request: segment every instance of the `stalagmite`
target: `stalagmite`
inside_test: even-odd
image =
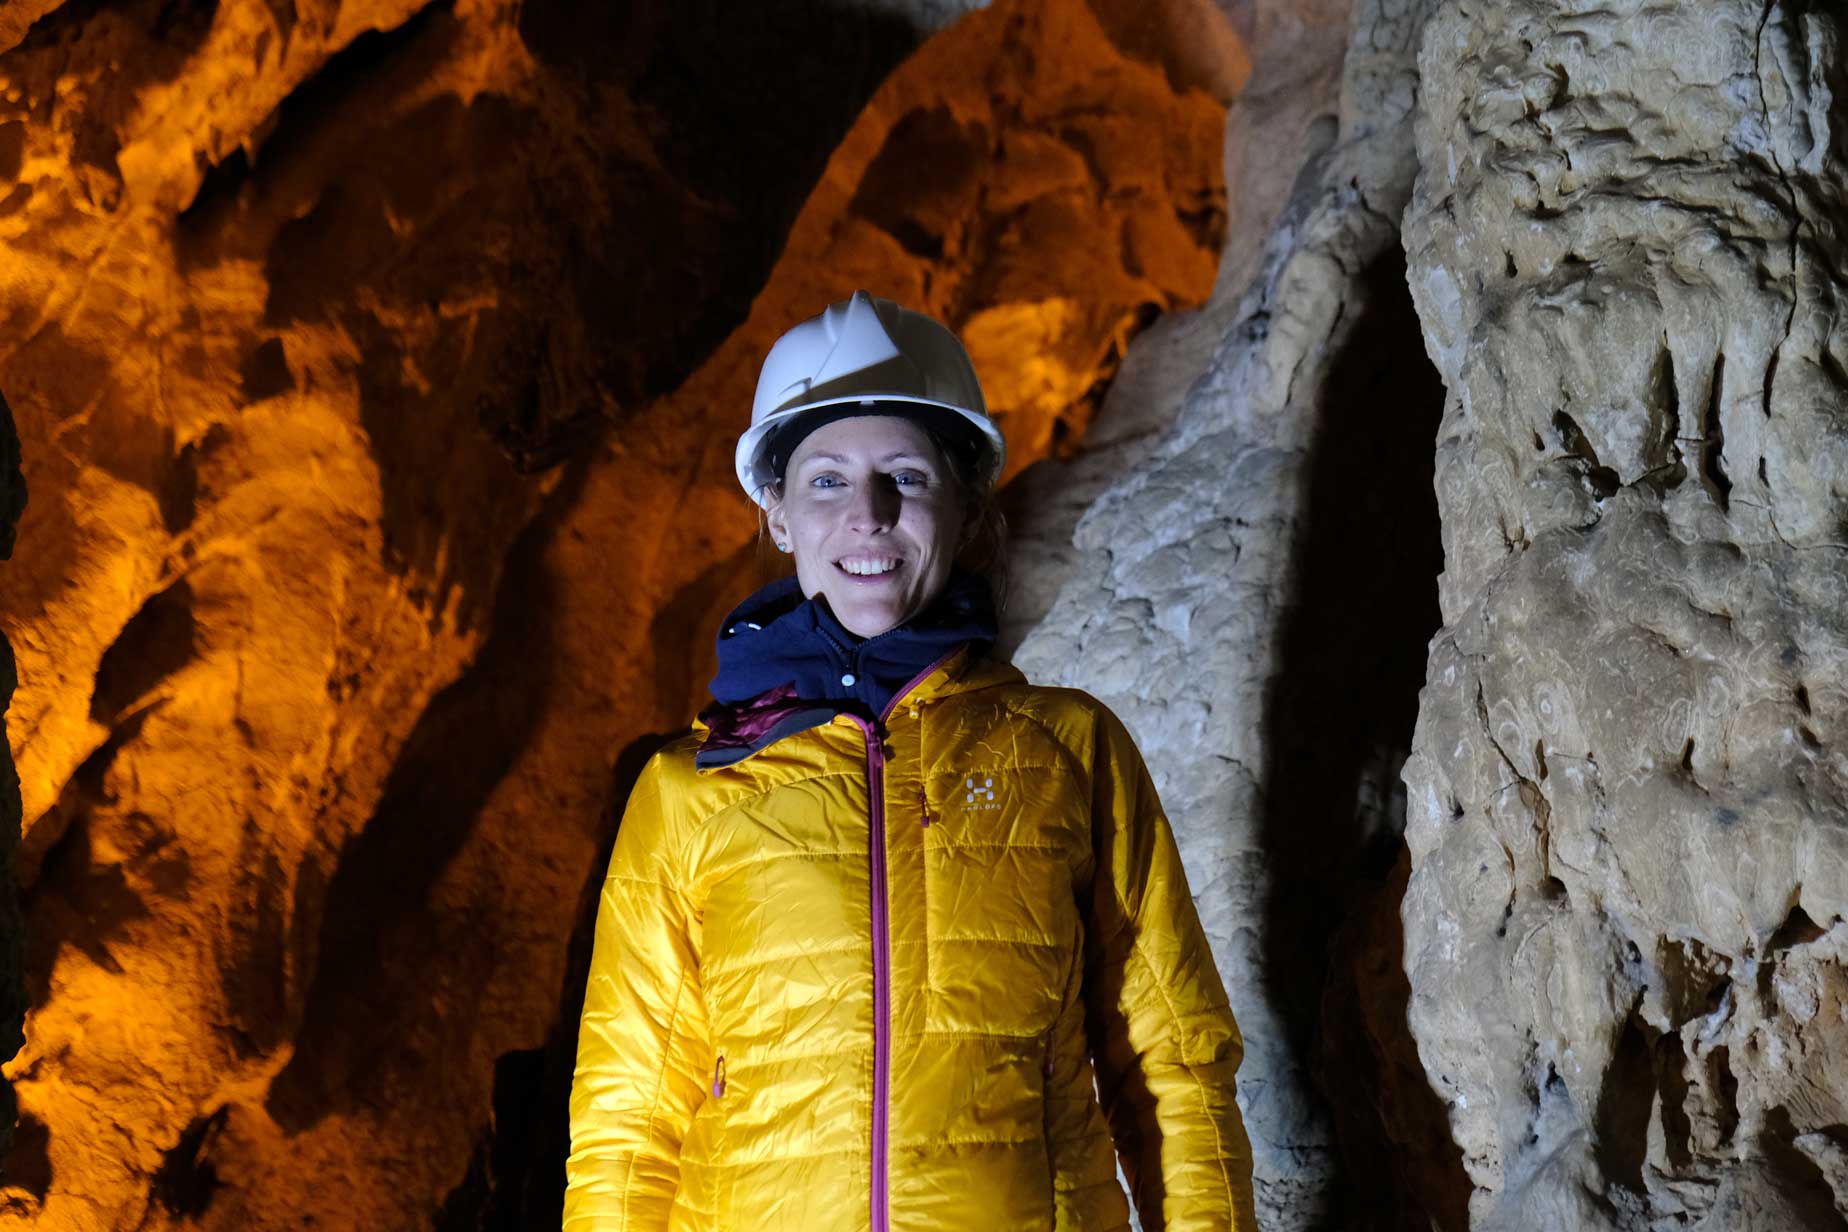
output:
[[[1433,642],[1408,782],[1412,877],[1403,908],[1413,1031],[1474,1186],[1470,1226],[1538,1231],[1679,1227],[1759,1232],[1840,1227],[1848,1199],[1848,585],[1848,347],[1840,312],[1847,276],[1842,20],[1834,7],[1735,0],[1680,5],[1446,2],[1428,24],[1422,51],[1417,183],[1404,234],[1425,343],[1448,388],[1436,470],[1445,549],[1441,631]]]

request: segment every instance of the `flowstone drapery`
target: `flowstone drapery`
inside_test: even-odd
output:
[[[1805,4],[1512,3],[1442,5],[1423,37],[1417,187],[1405,222],[1411,281],[1430,354],[1449,389],[1438,447],[1437,488],[1444,529],[1443,629],[1433,643],[1408,782],[1412,877],[1403,907],[1413,1030],[1474,1184],[1472,1227],[1525,1229],[1835,1229],[1848,1207],[1848,686],[1848,339],[1843,336],[1844,76],[1839,11]]]

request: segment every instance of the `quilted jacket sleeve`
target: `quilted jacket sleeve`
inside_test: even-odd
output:
[[[569,1104],[571,1137],[562,1232],[654,1232],[666,1228],[678,1185],[680,1148],[695,1109],[703,1099],[712,1058],[697,965],[697,921],[679,859],[672,793],[662,791],[662,757],[656,756],[644,770],[628,802],[601,895]]]
[[[1093,840],[1096,861],[1089,898],[1085,999],[1103,1103],[1145,1232],[1254,1232],[1250,1145],[1233,1095],[1243,1044],[1192,900],[1173,835],[1140,754],[1121,722],[1103,708],[1093,756]]]

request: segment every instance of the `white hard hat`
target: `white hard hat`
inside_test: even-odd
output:
[[[763,364],[755,394],[751,427],[739,438],[735,460],[738,479],[752,499],[767,507],[770,489],[789,450],[777,444],[782,429],[857,414],[900,414],[923,421],[933,421],[977,445],[978,471],[984,482],[993,483],[1005,459],[1005,439],[989,416],[974,369],[957,335],[932,318],[861,291],[788,330],[772,347]],[[835,408],[831,415],[811,415],[821,408]]]

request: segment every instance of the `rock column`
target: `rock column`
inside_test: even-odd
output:
[[[1412,877],[1403,907],[1413,1032],[1472,1179],[1474,1228],[1837,1228],[1848,1205],[1848,750],[1848,339],[1843,336],[1844,79],[1839,10],[1816,4],[1510,1],[1442,4],[1422,41],[1417,183],[1403,233],[1426,346],[1448,389],[1436,469],[1445,553],[1441,633],[1433,640],[1407,784]]]
[[[1401,269],[1396,222],[1410,195],[1416,46],[1426,3],[1368,0],[1333,15],[1333,44],[1314,16],[1262,8],[1253,81],[1230,116],[1234,228],[1218,294],[1199,316],[1158,331],[1132,349],[1087,453],[1074,467],[1032,477],[1027,543],[1056,542],[1045,523],[1092,494],[1067,552],[1029,553],[1022,589],[1030,601],[1055,593],[1014,658],[1034,680],[1085,687],[1124,718],[1148,760],[1179,841],[1193,892],[1246,1040],[1238,1092],[1253,1146],[1259,1223],[1269,1232],[1331,1226],[1430,1227],[1410,1210],[1437,1211],[1461,1174],[1403,1035],[1403,993],[1371,988],[1355,995],[1343,922],[1368,918],[1363,905],[1394,859],[1400,813],[1390,791],[1409,742],[1423,646],[1434,626],[1435,510],[1430,508],[1430,449],[1442,390],[1423,356]],[[1348,35],[1337,83],[1309,69],[1319,48],[1339,49]],[[1178,403],[1157,442],[1137,437],[1161,416],[1129,400],[1166,401]],[[1396,970],[1396,929],[1362,930],[1388,950],[1378,967]],[[1346,1009],[1336,1031],[1321,1021],[1329,986]],[[1413,1082],[1391,1087],[1398,1056]]]

